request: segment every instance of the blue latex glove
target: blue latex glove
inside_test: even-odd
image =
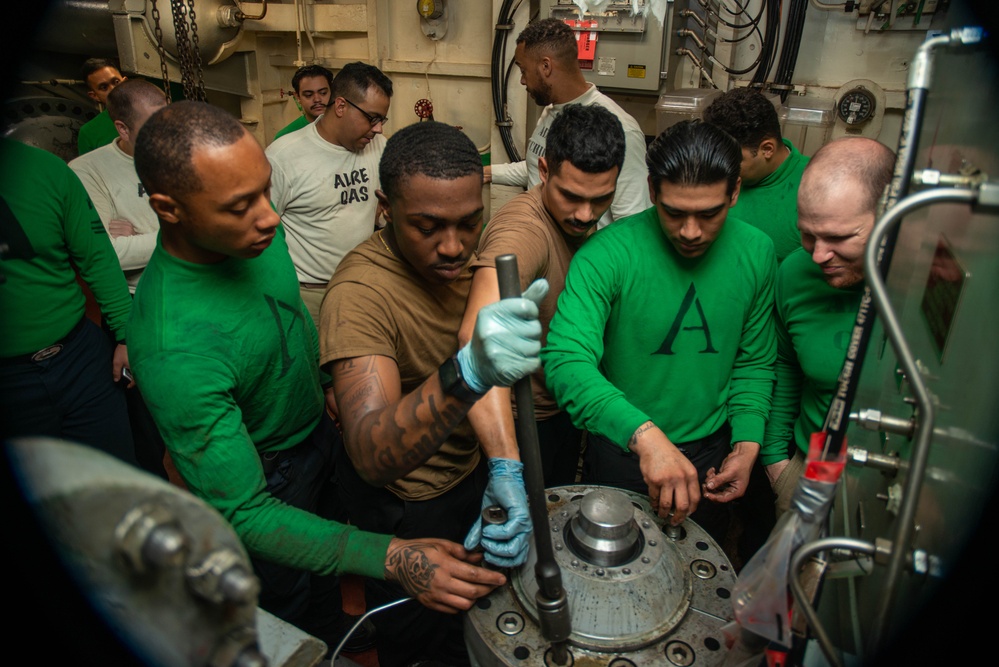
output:
[[[547,295],[549,287],[546,280],[538,279],[532,283],[520,298],[507,298],[485,306],[479,312],[471,341],[460,350],[457,356],[463,378],[470,388],[478,393],[486,393],[491,386],[511,387],[516,381],[540,368],[540,339],[542,330],[538,315],[538,305]]]
[[[501,567],[514,567],[523,564],[527,558],[532,527],[523,477],[523,463],[511,459],[493,458],[488,461],[489,473],[488,483],[482,499],[482,510],[494,504],[506,509],[507,521],[503,524],[484,524],[481,518],[474,523],[464,542],[465,549],[472,551],[481,544],[485,551],[485,561]]]

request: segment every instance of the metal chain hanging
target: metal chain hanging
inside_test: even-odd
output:
[[[153,20],[156,45],[160,60],[163,86],[163,89],[168,103],[172,101],[171,89],[168,70],[166,60],[166,53],[163,44],[163,36],[160,24],[160,13],[157,4],[157,0],[151,0],[151,13]]]
[[[194,62],[196,66],[197,74],[195,81],[195,85],[198,95],[197,99],[201,101],[207,101],[207,98],[204,85],[204,77],[201,57],[199,45],[198,28],[197,24],[194,4],[196,0],[188,0],[190,19],[191,43]]]
[[[202,66],[200,54],[197,48],[198,40],[197,36],[196,17],[194,11],[194,0],[188,0],[186,7],[184,0],[170,0],[171,4],[177,49],[177,56],[180,63],[182,80],[185,98],[189,100],[207,101],[204,87]],[[187,22],[190,15],[190,28]],[[193,44],[191,37],[193,33]]]

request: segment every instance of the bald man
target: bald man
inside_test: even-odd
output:
[[[778,516],[789,508],[790,499],[804,468],[811,433],[821,430],[840,373],[864,287],[863,259],[864,249],[875,222],[878,202],[892,177],[896,154],[881,143],[867,138],[845,137],[826,144],[812,158],[804,170],[798,194],[798,227],[803,247],[791,253],[779,267],[775,296],[778,349],[773,403],[760,456],[774,489]]]

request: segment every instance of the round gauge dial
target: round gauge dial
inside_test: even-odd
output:
[[[857,87],[845,93],[838,103],[837,110],[839,117],[848,125],[857,125],[868,121],[873,117],[876,107],[876,101],[874,95],[864,87]]]
[[[442,0],[418,0],[417,5],[418,11],[423,18],[429,20],[440,19],[443,13],[443,4]]]

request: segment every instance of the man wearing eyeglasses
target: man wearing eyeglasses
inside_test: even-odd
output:
[[[286,230],[289,249],[297,273],[303,300],[316,323],[327,283],[344,255],[371,235],[376,225],[378,204],[374,192],[379,186],[378,165],[386,140],[382,135],[392,94],[392,81],[376,67],[360,62],[346,64],[333,80],[330,102],[325,112],[311,125],[275,140],[265,151],[272,167],[271,200]]]

